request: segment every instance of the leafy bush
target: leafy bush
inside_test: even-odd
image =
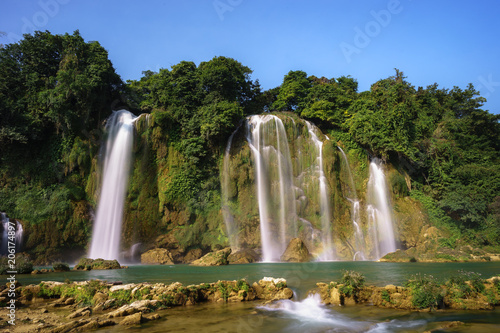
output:
[[[9,258],[7,257],[0,257],[0,275],[4,275],[7,274],[7,271],[15,271],[19,274],[28,274],[32,272],[33,270],[33,263],[26,256],[22,255],[17,255],[14,260],[15,260],[15,265],[14,269],[10,266],[12,262],[9,262]]]
[[[86,283],[87,284],[81,285],[72,284],[68,285],[63,285],[61,288],[61,297],[74,297],[76,302],[83,306],[89,306],[93,305],[93,298],[97,292],[107,289],[106,285],[105,285],[98,280],[91,280]]]
[[[499,294],[500,292],[500,278],[496,278],[494,279],[493,280],[493,284]]]
[[[443,299],[443,297],[440,286],[436,279],[430,275],[425,275],[417,274],[412,276],[411,276],[405,284],[405,287],[409,288],[412,295],[412,305],[419,309],[430,308],[432,309],[438,308]]]
[[[247,292],[249,291],[249,287],[250,287],[246,280],[242,279],[237,281],[237,285],[236,285],[238,290],[243,290]]]
[[[467,297],[472,295],[473,291],[471,287],[467,283],[466,275],[462,271],[457,274],[450,277],[446,283],[447,291],[450,296],[455,300],[459,299],[463,299]]]
[[[359,294],[360,290],[364,285],[365,281],[365,277],[361,273],[347,270],[343,270],[343,275],[339,283],[339,292],[344,296],[357,298]]]
[[[221,297],[225,300],[223,301],[227,301],[230,291],[227,289],[229,289],[227,285],[223,282],[219,282],[218,284],[217,282],[217,286],[219,293],[220,291]]]
[[[119,306],[130,303],[132,301],[131,290],[127,290],[121,289],[110,293],[110,299],[115,299],[115,300],[114,304],[118,306]]]
[[[52,268],[57,272],[61,272],[70,271],[70,268],[68,264],[67,263],[57,262],[55,263],[53,263]]]
[[[381,294],[381,298],[385,301],[389,303],[391,302],[390,297],[390,295],[388,291],[384,289],[385,290],[382,290]]]

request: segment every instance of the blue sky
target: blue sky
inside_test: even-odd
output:
[[[0,4],[0,30],[8,34],[0,39],[0,43],[17,42],[24,32],[47,29],[53,33],[71,33],[78,28],[86,41],[98,40],[108,51],[110,58],[122,80],[141,78],[142,71],[167,68],[183,60],[193,61],[197,64],[220,55],[234,58],[253,70],[252,79],[258,79],[265,90],[280,85],[285,74],[291,70],[303,70],[309,75],[332,77],[350,75],[358,80],[360,91],[368,90],[371,84],[394,74],[394,68],[401,69],[415,87],[438,83],[441,88],[464,87],[471,82],[488,100],[483,109],[500,114],[500,24],[500,1],[469,1],[381,0],[364,1],[228,0],[171,1],[91,0],[2,0]]]

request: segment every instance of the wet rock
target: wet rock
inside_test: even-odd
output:
[[[151,314],[153,315],[143,317],[144,320],[146,321],[150,321],[157,320],[161,318],[159,314],[155,313],[156,314]]]
[[[197,248],[198,249],[193,249],[189,250],[182,260],[183,263],[191,263],[196,260],[202,257],[203,253],[201,249]]]
[[[66,305],[71,305],[75,303],[75,299],[73,298],[69,298],[65,300],[64,303]]]
[[[281,257],[281,261],[286,262],[306,262],[311,261],[312,257],[303,241],[298,238],[293,238],[289,243],[285,251]]]
[[[98,304],[103,303],[108,300],[108,295],[102,292],[97,292],[94,296],[93,298],[93,302],[94,304]]]
[[[250,249],[244,249],[231,254],[228,256],[228,260],[229,264],[240,264],[253,263],[258,261],[259,260],[259,256],[254,250]]]
[[[139,312],[139,309],[131,307],[130,305],[124,305],[118,309],[107,314],[106,314],[105,318],[108,319],[116,318],[119,317],[123,317],[131,315],[136,313]]]
[[[286,280],[282,278],[265,277],[257,283],[254,283],[252,286],[256,294],[256,298],[260,299],[269,300],[291,299],[293,296],[293,291],[287,287]]]
[[[143,321],[142,313],[140,312],[134,314],[126,316],[120,323],[120,325],[129,326],[134,325],[138,325],[142,323]]]
[[[85,307],[79,309],[67,316],[68,319],[71,319],[79,317],[86,317],[86,316],[90,317],[92,313],[92,311],[90,307]]]
[[[69,322],[48,330],[49,333],[57,333],[74,332],[78,332],[82,330],[77,330],[77,327],[78,328],[85,325],[89,323],[91,321],[88,319],[80,319],[80,320]]]
[[[136,301],[128,305],[124,305],[116,310],[107,314],[105,318],[109,319],[119,317],[129,316],[138,312],[149,312],[152,310],[157,308],[159,304],[159,300],[139,300],[141,301]]]
[[[122,268],[120,264],[119,264],[117,260],[105,260],[100,258],[96,259],[85,258],[81,258],[77,265],[74,266],[73,270],[93,270],[91,269],[99,270],[116,269],[120,269]]]
[[[153,249],[146,252],[141,255],[141,263],[144,264],[154,264],[171,265],[175,264],[171,253],[167,249],[163,248],[155,248],[157,249]]]
[[[224,249],[206,254],[206,255],[199,259],[192,262],[191,265],[200,266],[217,266],[226,265],[229,263],[228,260],[228,256],[229,256],[231,252],[231,247],[230,249],[229,247]]]
[[[333,287],[333,289],[332,287],[328,296],[330,297],[329,303],[332,304],[341,305],[341,295],[338,289],[339,288]]]
[[[132,290],[135,286],[135,284],[131,284],[133,283],[129,284],[123,285],[118,285],[110,287],[109,291],[112,293],[113,292],[120,290]]]

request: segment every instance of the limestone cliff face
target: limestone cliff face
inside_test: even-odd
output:
[[[250,137],[248,120],[234,132],[226,154],[223,148],[211,155],[212,173],[202,177],[213,178],[208,200],[200,193],[183,193],[183,176],[182,169],[189,165],[183,152],[178,145],[172,144],[172,134],[156,124],[155,120],[142,116],[136,124],[136,137],[134,149],[134,164],[128,191],[122,235],[122,250],[127,251],[134,243],[142,243],[143,252],[156,247],[168,249],[176,262],[183,262],[183,257],[190,251],[196,250],[205,253],[232,245],[233,252],[250,248],[262,256],[262,213],[259,209],[258,176],[254,143]],[[277,147],[278,132],[274,132],[275,121],[271,127],[262,129],[261,135],[268,135],[261,154],[266,154],[267,161],[264,185],[269,233],[286,247],[292,238],[300,238],[315,257],[321,256],[327,249],[326,243],[331,236],[331,250],[336,259],[344,260],[375,259],[374,231],[369,218],[367,197],[370,157],[361,149],[349,149],[333,132],[327,135],[293,114],[279,113],[274,116],[282,123],[287,146],[286,155],[282,140]],[[398,247],[406,248],[418,245],[420,231],[429,226],[428,220],[418,203],[409,197],[407,177],[390,164],[385,162],[384,166]],[[321,172],[324,177],[327,210],[321,196]],[[98,187],[97,171],[89,182],[89,190]],[[322,169],[318,164],[320,157],[317,146],[321,146]],[[279,180],[290,177],[289,184],[282,185]],[[281,171],[288,162],[289,176]],[[292,198],[283,204],[279,197]],[[191,204],[198,201],[204,201],[204,206]],[[181,187],[181,192],[172,192]]]
[[[370,157],[361,150],[351,151],[344,147],[346,153],[344,158],[340,149],[344,144],[333,137],[328,137],[315,128],[316,137],[320,138],[322,146],[323,173],[326,180],[326,190],[329,207],[328,212],[323,211],[319,177],[318,153],[313,151],[315,147],[311,138],[310,128],[305,121],[290,114],[282,113],[276,115],[283,124],[285,129],[292,172],[292,186],[282,185],[283,174],[279,175],[279,167],[284,168],[285,155],[283,147],[278,147],[278,131],[274,132],[273,126],[279,121],[275,120],[269,128],[262,127],[260,134],[261,145],[265,146],[261,153],[260,159],[267,159],[266,164],[259,167],[255,154],[257,143],[252,140],[248,123],[235,132],[225,158],[221,172],[223,206],[229,239],[235,238],[231,245],[239,249],[252,248],[261,252],[263,242],[261,238],[262,216],[269,220],[268,228],[275,242],[283,242],[286,246],[292,238],[299,237],[315,257],[320,257],[325,250],[325,233],[330,233],[332,238],[332,251],[337,259],[343,260],[376,259],[375,242],[380,240],[372,236],[376,232],[370,219],[369,206],[367,199]],[[414,246],[420,241],[419,234],[422,228],[428,226],[428,219],[422,212],[419,203],[408,196],[409,191],[405,175],[388,162],[382,165],[385,175],[398,249]],[[264,189],[267,193],[264,198],[268,211],[265,215],[259,209],[259,172],[264,173]],[[283,203],[284,194],[280,192],[280,186],[293,193],[293,203]],[[282,160],[271,155],[281,148]],[[329,228],[325,228],[323,215],[328,213],[327,220],[330,224]],[[286,216],[284,230],[280,225],[280,217]],[[263,134],[270,137],[262,140]],[[283,209],[294,210],[283,213]]]

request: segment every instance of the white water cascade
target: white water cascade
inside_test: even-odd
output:
[[[2,235],[0,247],[0,255],[9,255],[9,241],[11,244],[15,244],[16,253],[20,252],[22,246],[23,234],[23,228],[21,224],[16,220],[14,225],[3,211],[0,215],[0,221],[2,225]],[[10,234],[9,233],[9,226],[11,227]],[[14,230],[11,230],[13,226]]]
[[[223,164],[222,179],[222,212],[230,245],[233,252],[237,252],[240,248],[240,245],[238,231],[238,226],[235,220],[231,210],[229,197],[228,196],[230,183],[230,152],[233,138],[236,133],[240,128],[241,124],[230,136],[226,147],[225,152]]]
[[[136,118],[133,114],[125,110],[114,111],[108,120],[107,125],[108,136],[103,157],[101,185],[99,200],[97,206],[97,212],[92,234],[92,238],[89,256],[91,258],[118,259],[119,255],[122,223],[125,199],[131,162],[132,149],[134,133],[134,121]]]
[[[330,203],[327,187],[327,183],[323,168],[323,142],[318,137],[315,132],[315,129],[312,124],[306,121],[307,127],[312,140],[315,146],[317,154],[316,163],[315,167],[318,173],[320,205],[320,212],[322,228],[322,235],[323,251],[318,260],[327,261],[336,260],[333,247],[333,233],[332,229]]]
[[[247,119],[247,140],[252,151],[256,167],[257,194],[259,210],[262,251],[262,261],[267,262],[279,261],[289,241],[296,233],[295,227],[297,218],[296,213],[292,166],[285,128],[280,118],[273,115],[252,116]]]
[[[354,233],[354,250],[353,261],[360,260],[366,260],[365,253],[365,245],[363,233],[360,226],[360,203],[357,196],[355,186],[350,167],[349,162],[345,153],[341,147],[337,147],[340,151],[343,158],[348,180],[349,180],[348,193],[347,200],[351,202],[352,208],[351,213],[351,217],[353,225]]]
[[[367,190],[367,202],[368,200],[367,212],[373,246],[374,247],[372,255],[375,259],[379,259],[386,254],[396,250],[396,244],[389,196],[387,192],[387,185],[381,161],[375,158],[370,164],[370,173]]]

